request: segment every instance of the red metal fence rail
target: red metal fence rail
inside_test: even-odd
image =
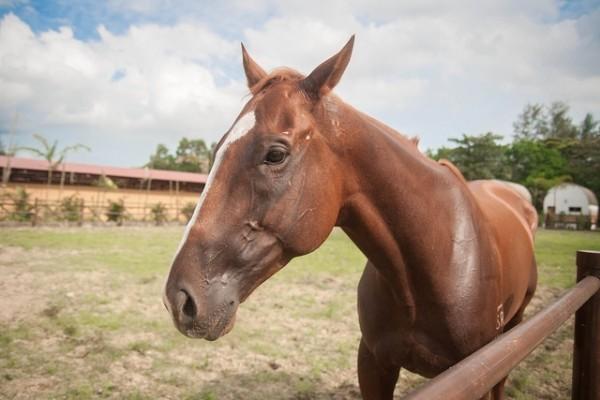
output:
[[[472,400],[479,399],[488,392],[521,361],[572,315],[576,312],[573,365],[572,400],[600,400],[600,251],[577,251],[577,285],[566,293],[557,301],[528,320],[522,323],[455,365],[406,397],[411,400]]]

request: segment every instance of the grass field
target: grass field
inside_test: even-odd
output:
[[[240,308],[235,328],[229,335],[213,343],[188,339],[177,333],[161,303],[161,289],[170,260],[180,238],[183,227],[37,229],[0,229],[0,290],[2,297],[0,312],[0,398],[38,399],[42,398],[219,399],[360,399],[354,365],[359,334],[355,308],[355,290],[365,259],[342,232],[337,230],[317,252],[296,260],[258,289]],[[556,399],[569,398],[572,344],[571,323],[560,329],[511,374],[506,393],[513,399]],[[541,284],[528,314],[542,308],[575,282],[574,254],[577,249],[600,249],[600,233],[540,231],[536,240]],[[402,370],[398,395],[423,382],[421,378]]]

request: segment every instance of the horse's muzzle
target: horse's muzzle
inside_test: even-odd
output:
[[[209,340],[215,340],[229,332],[234,325],[236,312],[239,302],[230,290],[220,290],[214,291],[209,288],[202,295],[195,294],[193,290],[185,288],[180,288],[173,290],[166,290],[164,298],[165,305],[169,311],[176,327],[182,334],[192,338],[203,338]]]

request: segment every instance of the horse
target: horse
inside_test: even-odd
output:
[[[252,59],[242,43],[242,61],[251,97],[216,147],[215,160],[192,217],[187,226],[172,263],[163,292],[163,301],[178,331],[190,337],[214,341],[232,330],[239,305],[262,283],[286,265],[293,258],[315,251],[326,239],[335,226],[339,226],[368,258],[358,285],[357,304],[361,338],[358,348],[357,367],[360,390],[364,399],[391,399],[401,367],[426,377],[435,376],[519,323],[536,287],[537,275],[533,247],[533,234],[537,216],[532,206],[506,184],[486,180],[467,182],[457,168],[448,161],[437,162],[420,153],[414,141],[347,104],[333,93],[349,62],[354,44],[354,35],[342,49],[305,76],[290,68],[280,68],[268,73]],[[505,377],[488,395],[501,400]]]

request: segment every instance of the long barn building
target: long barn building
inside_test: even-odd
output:
[[[160,203],[165,206],[168,219],[184,221],[183,209],[196,203],[207,179],[207,175],[203,174],[149,169],[145,168],[126,168],[75,163],[62,163],[49,174],[49,163],[45,160],[0,156],[0,173],[2,177],[2,200],[5,210],[10,199],[14,199],[18,188],[24,189],[29,196],[28,201],[33,204],[46,204],[55,206],[70,197],[83,202],[87,220],[93,217],[101,219],[110,201],[123,201],[127,215],[131,220],[151,220],[151,208]]]

